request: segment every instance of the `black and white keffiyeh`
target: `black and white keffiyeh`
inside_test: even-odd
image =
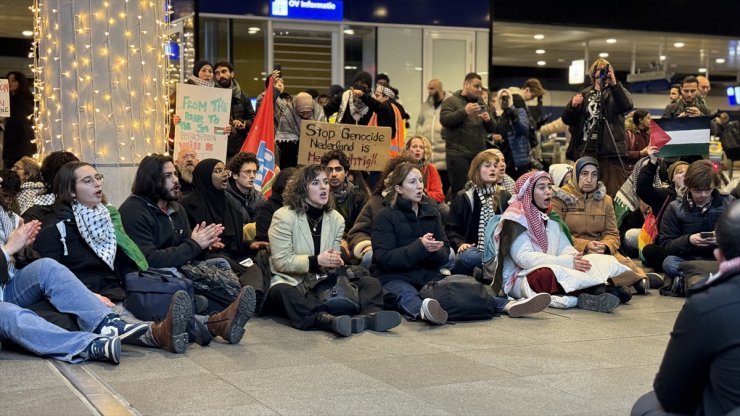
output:
[[[479,220],[478,233],[478,238],[477,247],[479,251],[483,250],[486,238],[485,233],[485,228],[488,222],[495,214],[495,210],[493,204],[493,195],[495,191],[495,187],[489,187],[481,188],[474,185],[473,190],[475,194],[479,199],[481,203],[481,212]]]
[[[117,245],[115,233],[112,221],[108,210],[101,202],[91,209],[77,202],[72,203],[73,214],[79,231],[84,240],[102,261],[104,261],[113,271]]]
[[[359,122],[368,112],[369,108],[362,100],[358,99],[354,99],[353,94],[351,88],[343,93],[340,108],[338,112],[336,120],[339,122],[342,120],[344,113],[345,109],[349,106],[350,113],[352,117],[355,121],[355,123]]]
[[[14,212],[9,212],[2,208],[0,208],[0,244],[5,245],[7,242],[10,235],[17,226],[19,222],[19,218]],[[10,256],[10,260],[8,263],[8,272],[11,277],[17,272],[13,256]]]

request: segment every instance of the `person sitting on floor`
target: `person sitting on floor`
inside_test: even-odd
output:
[[[551,208],[567,225],[573,238],[573,245],[579,252],[612,255],[622,264],[630,268],[635,273],[622,275],[623,281],[613,281],[618,286],[626,287],[633,286],[638,294],[645,294],[649,288],[649,283],[646,273],[629,258],[619,253],[620,243],[620,236],[616,224],[616,218],[612,198],[606,194],[606,188],[599,180],[599,166],[595,158],[588,156],[576,160],[573,179],[562,187],[554,190]]]
[[[610,312],[620,304],[620,298],[610,293],[604,293],[604,284],[611,279],[621,280],[619,276],[625,273],[634,274],[630,269],[618,262],[614,257],[601,254],[585,254],[574,248],[568,228],[557,214],[550,212],[552,180],[547,172],[533,171],[521,176],[516,183],[514,195],[496,228],[493,236],[497,254],[492,267],[495,272],[493,286],[496,291],[502,289],[505,294],[516,299],[529,297],[544,292],[553,295],[550,307],[561,308],[577,307],[602,312]],[[586,293],[583,289],[588,289],[593,293]]]
[[[53,184],[57,173],[62,166],[69,162],[76,161],[80,161],[73,153],[65,151],[57,151],[49,154],[43,159],[40,170],[44,189],[43,193],[36,195],[33,200],[30,207],[20,213],[24,221],[36,220],[42,221],[45,215],[51,211],[51,207],[56,200],[56,196],[53,191]]]
[[[359,315],[334,315],[326,311],[314,290],[306,289],[321,275],[345,265],[340,255],[341,241],[344,230],[344,218],[334,209],[329,182],[326,172],[318,165],[309,165],[299,169],[288,184],[284,197],[285,206],[275,212],[269,231],[271,247],[270,265],[273,276],[265,307],[269,313],[287,317],[294,328],[305,330],[317,327],[346,337],[366,329],[374,331],[388,331],[400,324],[400,315],[393,311],[383,311],[383,290],[379,282],[371,276],[360,276],[354,281],[359,293]]]
[[[713,415],[736,414],[740,404],[740,334],[737,330],[740,320],[740,244],[740,202],[734,201],[722,213],[716,223],[716,248],[713,254],[719,264],[719,273],[710,277],[707,282],[689,291],[688,298],[678,315],[660,367],[653,383],[654,391],[638,399],[630,413],[635,416],[679,414],[694,415]]]
[[[40,165],[36,160],[28,156],[24,156],[15,163],[11,169],[18,173],[21,180],[21,190],[17,197],[17,205],[18,203],[17,213],[22,214],[25,210],[34,205],[34,200],[36,196],[43,194],[45,188],[41,176]]]

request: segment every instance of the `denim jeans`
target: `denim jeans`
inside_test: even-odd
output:
[[[471,276],[475,267],[482,267],[482,257],[483,253],[475,247],[471,247],[457,254],[454,269],[454,274],[461,274]]]
[[[682,263],[686,261],[685,259],[677,256],[668,255],[664,260],[662,265],[665,273],[668,277],[673,278],[680,275],[681,271],[680,267]]]
[[[383,288],[395,296],[397,309],[403,314],[413,320],[416,320],[419,316],[422,304],[422,300],[417,289],[405,280],[393,279],[383,283]]]
[[[361,260],[360,265],[366,269],[369,270],[372,263],[373,250],[370,250],[364,254]]]
[[[4,289],[4,302],[0,302],[0,339],[12,341],[37,355],[49,357],[68,362],[77,362],[82,361],[78,356],[92,341],[101,336],[92,333],[111,311],[91,292],[87,289],[69,269],[52,259],[44,258],[34,262],[17,272]],[[81,332],[69,332],[48,322],[34,313],[24,308],[44,299],[47,298],[59,312],[76,315]]]

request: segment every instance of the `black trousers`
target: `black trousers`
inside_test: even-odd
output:
[[[647,244],[643,249],[642,253],[645,261],[643,262],[646,266],[651,267],[657,272],[662,272],[663,270],[662,264],[666,257],[660,246],[656,244]]]
[[[267,296],[266,313],[287,317],[293,327],[302,330],[315,328],[316,317],[322,310],[322,306],[313,292],[309,292],[304,295],[300,290],[290,284],[276,284],[271,287]],[[380,281],[373,277],[366,276],[352,281],[359,288],[361,314],[366,314],[382,310],[383,302],[383,289]]]
[[[468,179],[468,171],[473,158],[469,158],[464,156],[453,156],[447,155],[446,157],[447,171],[449,182],[451,189],[451,195],[455,195],[459,191],[463,189]]]

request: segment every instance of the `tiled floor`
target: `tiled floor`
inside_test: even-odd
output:
[[[228,345],[216,340],[208,347],[192,346],[185,354],[175,355],[167,352],[126,346],[120,367],[99,363],[82,364],[136,412],[146,415],[194,414],[211,415],[479,415],[626,415],[637,397],[650,390],[674,321],[684,299],[659,297],[656,290],[647,296],[637,296],[610,315],[578,310],[554,310],[517,320],[499,316],[491,321],[468,322],[436,327],[409,321],[388,333],[363,333],[343,340],[321,331],[301,332],[270,318],[254,319],[248,323],[246,339],[239,345]],[[49,362],[17,352],[0,352],[0,415],[76,415],[93,413]]]

